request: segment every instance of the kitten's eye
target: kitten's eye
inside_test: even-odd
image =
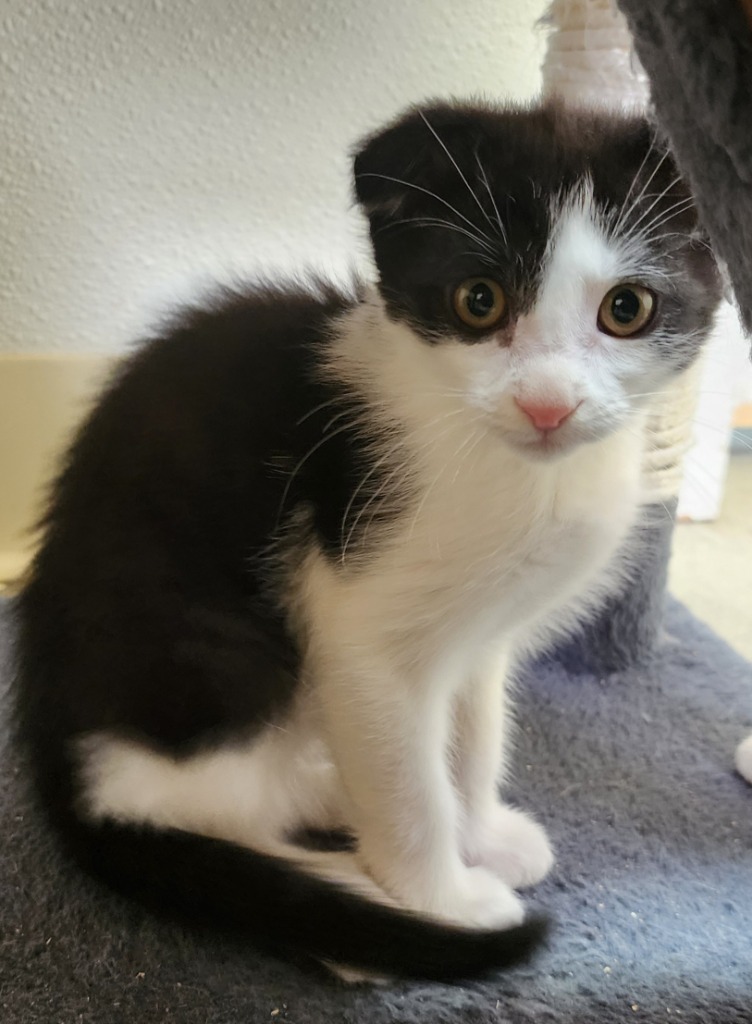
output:
[[[652,319],[655,308],[655,296],[651,291],[639,285],[617,285],[606,294],[599,309],[598,320],[598,328],[605,333],[619,337],[627,337],[635,334],[647,325]]]
[[[455,312],[464,323],[474,328],[483,329],[492,327],[500,321],[506,310],[506,300],[503,290],[496,281],[486,278],[471,278],[462,283],[454,292],[453,303]]]

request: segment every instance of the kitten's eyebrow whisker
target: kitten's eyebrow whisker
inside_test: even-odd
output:
[[[468,250],[459,255],[463,256],[467,256],[476,258],[480,262],[497,269],[497,260],[491,258],[486,254],[477,252],[470,250]]]
[[[495,251],[491,245],[484,241],[485,236],[481,237],[456,224],[436,218],[427,218],[406,218],[388,223],[377,229],[373,235],[380,234],[388,230],[393,230],[401,226],[428,227],[440,227],[461,233],[485,249],[490,255],[494,255]]]
[[[649,146],[632,180],[619,210],[616,222],[614,226],[614,232],[617,232],[620,228],[625,215],[625,210],[633,191],[646,164],[654,148],[656,139],[655,133],[652,133]]]
[[[424,187],[400,178],[375,172],[361,172],[355,177],[372,177],[403,185],[426,194],[441,203],[453,212],[457,216],[476,231],[480,232],[490,245],[494,241],[481,230],[476,223],[467,217],[458,210],[449,202],[430,190]]]
[[[453,165],[484,217],[491,227],[494,227],[493,223],[490,218],[475,192],[472,188],[457,162],[442,139],[430,123],[423,111],[419,111],[420,116]]]
[[[683,197],[667,208],[661,209],[645,224],[641,224],[664,195],[663,195],[655,200],[627,230],[624,237],[635,239],[649,237],[649,233],[655,226],[666,222],[674,211],[684,212],[678,209],[684,205],[689,210],[695,201],[690,197]]]
[[[494,197],[483,165],[476,150],[475,157],[481,176],[481,180],[485,187],[494,210],[499,230],[505,244],[508,245],[508,238]]]
[[[703,239],[699,237],[694,238],[690,238],[686,232],[662,232],[660,236],[661,241],[672,238],[680,238],[685,244],[689,244],[691,242],[692,245],[700,246],[712,252],[712,246]],[[676,246],[677,250],[681,246]]]
[[[638,227],[660,201],[676,185],[682,181],[681,176],[678,176],[670,182],[668,186],[658,195],[640,216],[634,224],[630,225],[629,232],[635,233]],[[690,206],[693,202],[692,197],[683,197],[674,205],[679,205],[684,202],[689,202]],[[656,218],[660,218],[665,211],[660,211]],[[669,208],[674,209],[675,207]]]
[[[631,204],[628,210],[620,216],[614,230],[618,231],[627,220],[644,196],[648,188],[658,172],[663,163],[668,156],[668,150],[665,150],[655,167],[640,191]]]
[[[639,234],[645,237],[649,237],[657,231],[661,226],[669,221],[674,216],[678,216],[692,208],[694,204],[694,200],[691,196],[679,201],[667,209],[660,212],[647,225],[640,229]]]

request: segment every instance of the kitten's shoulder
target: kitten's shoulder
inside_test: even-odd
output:
[[[126,434],[139,445],[148,434],[153,444],[161,438],[171,445],[187,439],[197,430],[232,443],[274,426],[277,431],[298,418],[317,398],[321,389],[319,369],[339,318],[360,301],[359,284],[346,290],[312,277],[303,282],[256,286],[243,292],[222,289],[200,304],[181,309],[170,316],[119,365],[83,433],[104,429],[115,440],[106,425],[117,426],[116,435]]]
[[[258,368],[267,359],[275,363],[313,346],[326,338],[333,322],[362,299],[362,286],[355,280],[347,287],[339,287],[320,278],[313,277],[277,284],[258,284],[243,290],[219,289],[201,303],[181,309],[166,319],[157,334],[141,347],[130,364],[136,367],[143,362],[159,363],[186,362],[200,378],[206,370],[217,370],[226,365],[249,363]]]
[[[299,449],[313,443],[297,423],[313,408],[331,398],[319,371],[338,318],[359,301],[357,286],[348,292],[312,278],[308,283],[257,287],[243,293],[223,291],[201,305],[178,312],[122,362],[79,431],[54,488],[46,521],[63,518],[70,522],[88,520],[83,511],[96,480],[107,479],[107,490],[95,487],[100,501],[119,507],[119,522],[126,508],[149,502],[169,509],[174,520],[178,506],[197,515],[202,507],[230,509],[256,495],[256,504],[278,504],[279,479],[268,480],[268,465],[275,452],[287,452],[294,465]]]

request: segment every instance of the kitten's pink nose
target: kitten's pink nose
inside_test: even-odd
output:
[[[531,421],[536,428],[543,430],[555,430],[564,423],[575,410],[576,406],[557,403],[551,403],[523,400],[515,398],[515,402],[521,410]]]

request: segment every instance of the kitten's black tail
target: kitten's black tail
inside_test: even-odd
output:
[[[267,945],[286,948],[332,963],[390,976],[442,980],[467,978],[516,963],[527,957],[547,932],[545,922],[536,919],[505,931],[478,931],[445,925],[418,915],[371,902],[324,879],[309,874],[285,861],[228,842],[177,830],[161,830],[109,823],[76,827],[73,837],[76,857],[92,873],[147,904],[191,920],[248,934]]]

